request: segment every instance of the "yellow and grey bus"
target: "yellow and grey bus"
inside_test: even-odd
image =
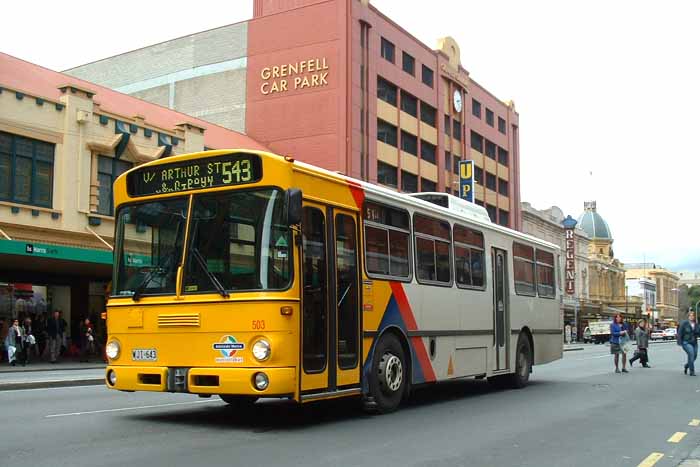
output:
[[[121,175],[114,184],[116,223],[113,283],[107,311],[108,329],[106,384],[112,390],[192,393],[205,398],[216,394],[229,404],[244,408],[260,398],[288,398],[300,403],[338,397],[361,396],[368,411],[385,412],[396,409],[414,386],[461,378],[486,378],[499,385],[524,387],[534,366],[562,358],[562,328],[558,246],[492,223],[484,208],[444,193],[402,194],[284,157],[260,151],[220,150],[171,157],[144,164]]]

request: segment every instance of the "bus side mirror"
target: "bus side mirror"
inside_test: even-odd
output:
[[[287,225],[296,225],[301,223],[302,211],[302,191],[297,188],[290,188],[286,192]]]

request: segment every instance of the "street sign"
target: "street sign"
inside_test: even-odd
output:
[[[470,202],[474,202],[474,160],[463,160],[459,162],[460,190],[460,198]]]

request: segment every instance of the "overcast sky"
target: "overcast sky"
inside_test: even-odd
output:
[[[540,210],[556,204],[575,218],[582,212],[584,200],[597,200],[599,213],[609,222],[614,238],[615,255],[625,262],[651,261],[676,270],[700,270],[698,191],[700,176],[700,152],[698,148],[700,100],[700,26],[700,2],[668,0],[664,1],[491,1],[433,0],[425,2],[398,0],[372,0],[373,4],[432,48],[440,36],[452,35],[461,47],[462,64],[474,78],[502,100],[513,99],[520,116],[522,198]],[[123,0],[116,3],[71,1],[65,2],[7,2],[2,6],[5,20],[0,31],[0,50],[52,69],[60,70],[144,46],[252,17],[252,0],[179,2]]]

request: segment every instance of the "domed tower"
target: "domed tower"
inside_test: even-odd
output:
[[[597,211],[596,201],[584,202],[584,212],[578,217],[578,227],[585,231],[591,239],[589,252],[593,255],[602,255],[610,258],[614,258],[614,253],[612,249],[613,238],[608,224]]]

